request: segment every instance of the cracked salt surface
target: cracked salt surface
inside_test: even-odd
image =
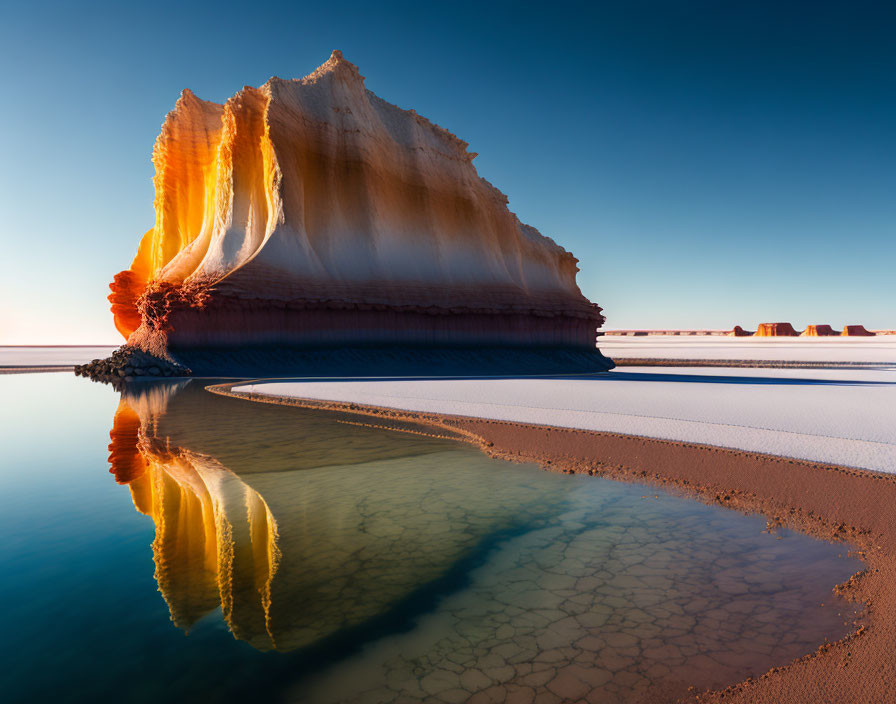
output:
[[[682,696],[689,686],[721,687],[803,655],[827,640],[845,634],[851,610],[831,594],[831,585],[860,567],[858,561],[833,557],[841,548],[793,534],[774,536],[763,533],[764,521],[663,494],[644,494],[640,487],[580,476],[548,475],[528,466],[516,466],[514,480],[522,487],[544,486],[547,510],[560,509],[554,518],[537,518],[503,541],[468,576],[469,584],[443,597],[432,611],[419,616],[410,631],[373,640],[358,654],[327,669],[292,692],[298,702],[452,702],[539,701],[635,702],[649,695]],[[558,487],[565,485],[563,505],[553,505]],[[463,457],[442,457],[444,472]],[[466,518],[455,515],[451,523],[462,532]]]

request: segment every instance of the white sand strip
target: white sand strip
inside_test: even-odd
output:
[[[873,337],[740,338],[701,336],[646,336],[642,337],[612,336],[599,338],[598,346],[603,353],[611,358],[660,359],[783,361],[836,362],[857,362],[896,365],[896,335],[882,335]]]
[[[235,387],[237,391],[343,402],[354,402],[414,411],[462,415],[535,424],[613,432],[715,445],[892,473],[896,472],[896,371],[844,370],[642,368],[629,366],[600,376],[571,378],[408,379],[314,381],[308,380],[259,382]]]

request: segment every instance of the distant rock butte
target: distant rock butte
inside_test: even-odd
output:
[[[599,334],[606,336],[731,336],[735,337],[758,336],[803,336],[807,337],[824,336],[841,336],[840,332],[825,324],[815,324],[809,325],[799,334],[790,323],[762,323],[756,332],[745,330],[741,325],[736,325],[730,330],[706,329],[625,329],[607,330]],[[858,325],[850,325],[845,327],[842,335],[861,336],[890,335],[896,335],[896,330],[866,330],[864,326]]]
[[[771,336],[798,336],[797,332],[789,322],[778,322],[774,323],[760,323],[755,334],[760,337]]]
[[[842,332],[842,336],[875,336],[875,333],[867,330],[863,325],[846,325]]]
[[[576,283],[577,258],[508,211],[506,196],[477,174],[467,143],[412,111],[393,106],[367,90],[357,68],[335,50],[329,60],[307,77],[295,80],[271,79],[259,88],[246,87],[222,105],[204,101],[186,89],[165,121],[154,148],[155,224],[144,236],[131,267],[115,276],[109,297],[117,328],[132,346],[158,355],[175,348],[277,344],[304,345],[353,343],[551,345],[594,349],[595,331],[603,322],[600,308],[583,297]]]
[[[808,325],[805,330],[801,334],[801,336],[837,336],[841,334],[829,325],[823,324],[814,324],[812,325]]]

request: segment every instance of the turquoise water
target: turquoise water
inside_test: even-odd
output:
[[[783,663],[845,633],[852,611],[830,591],[861,566],[844,549],[793,533],[767,534],[764,521],[640,487],[493,460],[455,440],[426,437],[427,428],[403,426],[405,432],[360,426],[358,417],[251,403],[208,394],[198,382],[160,387],[122,397],[112,389],[64,374],[2,376],[0,495],[0,612],[4,626],[0,688],[6,701],[246,701],[342,702],[535,700],[636,701],[645,696],[674,697],[688,688],[720,686]],[[108,464],[110,430],[114,430],[115,460]]]

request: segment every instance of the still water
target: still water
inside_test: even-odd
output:
[[[395,430],[359,425],[368,418],[266,405],[212,395],[197,381],[156,386],[126,395],[66,374],[0,376],[4,402],[0,411],[0,617],[4,626],[0,688],[5,702],[61,701],[348,702],[582,701],[627,702],[684,695],[689,685],[716,688],[786,662],[846,633],[855,613],[830,590],[862,566],[839,547],[789,532],[768,534],[762,517],[746,516],[634,485],[580,476],[561,475],[491,459],[455,439],[426,436],[430,429],[406,424]]]

